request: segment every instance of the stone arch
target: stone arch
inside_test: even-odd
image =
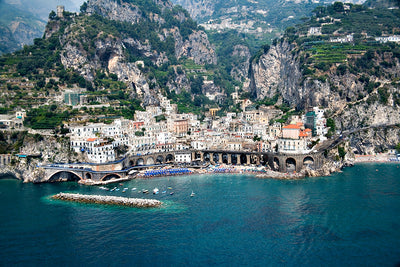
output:
[[[137,166],[143,166],[144,164],[144,159],[143,158],[139,158],[138,160],[137,158],[136,165]]]
[[[219,163],[219,153],[213,153],[213,160],[215,163]]]
[[[203,158],[204,162],[210,162],[211,158],[210,157],[210,153],[208,152],[206,152],[203,154]]]
[[[245,154],[240,154],[240,161],[242,165],[249,164],[249,162],[247,162],[247,155]]]
[[[85,179],[87,179],[91,180],[92,178],[92,174],[90,173],[86,173],[85,175]]]
[[[222,153],[222,163],[227,164],[228,164],[228,154],[226,153]]]
[[[112,173],[113,174],[108,174],[101,178],[100,180],[102,181],[106,181],[114,179],[118,179],[122,177],[118,174]]]
[[[58,171],[49,177],[48,182],[56,182],[77,181],[82,180],[82,177],[73,172],[67,171]]]
[[[294,158],[288,157],[290,158],[287,158],[285,162],[286,164],[286,171],[288,172],[292,172],[296,170],[296,160]]]
[[[164,162],[164,157],[162,155],[158,155],[160,156],[157,156],[156,160],[156,164],[163,164]]]
[[[0,180],[3,179],[11,179],[22,180],[20,179],[13,174],[11,173],[4,173],[0,174]]]
[[[201,160],[201,153],[199,152],[195,152],[194,155],[194,160]]]
[[[310,156],[308,156],[304,158],[303,162],[303,166],[310,167],[308,168],[313,168],[315,163],[314,158]]]
[[[250,164],[257,164],[258,160],[258,155],[254,155],[254,154],[250,156]]]
[[[155,163],[154,158],[152,157],[148,157],[146,161],[146,165],[154,165]]]
[[[261,155],[260,163],[264,166],[266,166],[268,164],[269,160],[269,158],[267,154],[262,154],[264,155]]]
[[[273,167],[272,165],[273,170],[278,171],[280,170],[280,162],[278,158],[276,157],[274,157],[273,162]]]
[[[174,160],[174,156],[171,154],[167,154],[165,161],[166,159],[166,163],[172,163]]]
[[[231,162],[234,166],[235,165],[238,163],[238,155],[236,154],[232,154],[231,157]]]

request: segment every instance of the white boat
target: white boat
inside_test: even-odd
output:
[[[132,188],[132,191],[134,191],[138,188]]]
[[[195,194],[192,190],[192,193],[190,195],[191,197],[195,196]]]
[[[158,194],[159,193],[159,189],[158,188],[154,188],[153,190],[153,194]]]

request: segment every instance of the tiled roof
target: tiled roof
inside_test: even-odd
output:
[[[283,129],[300,129],[300,126],[294,124],[291,124],[284,126]]]

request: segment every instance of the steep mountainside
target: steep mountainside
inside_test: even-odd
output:
[[[320,8],[316,10],[316,16],[306,23],[286,30],[285,37],[279,40],[275,40],[272,46],[266,48],[265,52],[255,58],[251,65],[251,88],[254,95],[258,98],[272,98],[276,95],[281,95],[286,103],[299,109],[303,109],[310,106],[321,106],[329,109],[329,114],[335,119],[338,130],[353,130],[373,126],[394,125],[400,123],[399,113],[400,109],[400,45],[393,42],[385,42],[382,36],[396,36],[399,32],[400,14],[398,9],[369,9],[363,6],[337,3],[327,8]],[[366,25],[365,21],[371,21]]]
[[[34,38],[42,37],[45,25],[45,22],[36,16],[28,12],[18,9],[13,6],[3,2],[0,2],[0,10],[3,12],[0,12],[0,54],[7,53],[20,49],[25,45],[32,44]]]
[[[135,0],[90,0],[82,5],[80,14],[65,12],[59,16],[55,12],[50,13],[44,37],[35,39],[34,44],[12,54],[0,57],[0,85],[2,89],[0,96],[0,113],[10,112],[16,107],[30,109],[26,125],[35,128],[53,128],[64,120],[77,115],[76,111],[64,106],[64,94],[82,95],[86,104],[93,108],[82,108],[79,113],[94,119],[122,116],[133,119],[134,110],[141,109],[140,103],[144,106],[158,103],[158,96],[161,92],[178,104],[178,110],[200,113],[208,107],[216,104],[203,95],[207,92],[220,93],[233,92],[236,82],[219,66],[214,48],[210,43],[207,36],[181,7],[174,7],[169,1]]]
[[[209,29],[236,29],[240,32],[252,33],[261,35],[267,31],[271,31],[277,29],[283,29],[300,21],[301,17],[309,16],[314,8],[320,5],[331,3],[331,1],[291,0],[282,0],[274,1],[270,0],[258,1],[236,0],[173,0],[174,3],[182,6],[187,9],[192,17]],[[364,1],[356,1],[361,4]]]

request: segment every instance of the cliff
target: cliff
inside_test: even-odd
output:
[[[386,138],[372,138],[382,129],[373,133],[370,128],[393,126],[400,123],[399,111],[400,107],[400,85],[398,81],[400,74],[400,45],[393,43],[377,43],[363,39],[362,35],[357,35],[358,40],[344,39],[338,43],[336,35],[305,36],[311,24],[326,20],[324,12],[329,12],[330,17],[336,15],[328,6],[327,11],[321,11],[321,18],[311,18],[310,23],[294,28],[288,29],[284,38],[274,41],[274,44],[251,62],[250,75],[250,87],[253,94],[257,99],[272,98],[277,94],[281,96],[286,103],[299,110],[303,110],[309,107],[318,106],[327,109],[327,116],[335,119],[336,131],[353,131],[359,129],[365,129],[368,133],[351,135],[351,145],[359,153],[368,153],[375,150],[382,151],[388,148],[392,148],[400,141],[398,128],[389,129],[388,135],[377,134]],[[366,14],[362,12],[363,7],[350,5],[351,12],[343,19],[343,11],[339,11],[342,23],[336,27],[342,31],[344,26],[348,22],[347,31],[348,36],[356,35],[357,31],[362,29],[354,21]],[[385,14],[389,17],[398,13],[398,11],[384,10],[371,10],[370,13]],[[392,30],[391,26],[387,26],[383,30],[388,33]],[[375,30],[364,27],[364,31]]]
[[[114,74],[131,89],[132,96],[143,99],[144,105],[157,104],[156,95],[168,84],[175,84],[174,88],[179,92],[188,86],[174,83],[173,77],[167,76],[167,81],[161,82],[156,75],[155,70],[167,66],[179,65],[178,61],[182,59],[190,59],[197,65],[217,64],[217,58],[213,47],[210,43],[204,31],[200,30],[183,9],[173,7],[169,1],[144,1],[139,5],[129,1],[92,0],[87,2],[84,13],[78,16],[68,16],[50,21],[46,29],[45,38],[50,38],[55,34],[59,34],[61,47],[61,61],[65,68],[75,70],[88,81],[92,83],[100,71],[110,74]],[[154,75],[149,75],[151,71]]]

